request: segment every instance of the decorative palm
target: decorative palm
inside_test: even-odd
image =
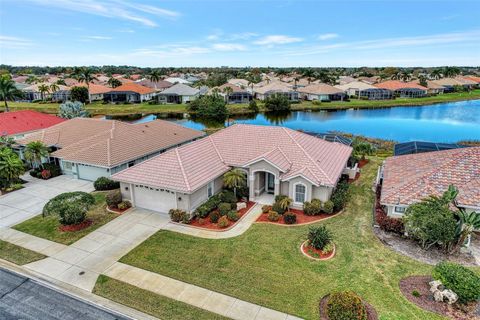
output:
[[[50,85],[49,88],[50,92],[54,93],[60,89],[59,85],[55,83],[54,83]]]
[[[437,80],[442,78],[442,70],[440,69],[437,69],[433,70],[430,74],[430,75],[433,79]]]
[[[292,202],[292,199],[288,197],[283,197],[278,201],[278,205],[284,210],[287,211],[289,208]]]
[[[153,70],[148,76],[147,78],[152,82],[155,84],[155,89],[157,89],[157,82],[159,82],[161,78],[161,72],[158,70]]]
[[[459,221],[457,228],[457,232],[459,237],[457,244],[452,251],[455,251],[464,244],[467,237],[471,235],[473,231],[480,228],[480,213],[473,212],[467,213],[464,209],[460,209],[458,213]]]
[[[42,84],[38,86],[38,91],[40,92],[42,100],[45,100],[45,94],[49,92],[50,90],[49,86],[46,84]]]
[[[224,174],[223,178],[225,186],[229,188],[233,188],[235,197],[236,197],[236,194],[237,188],[242,187],[246,185],[246,180],[245,173],[239,169],[233,169],[228,172]]]
[[[24,153],[26,159],[31,163],[34,168],[38,168],[41,164],[42,162],[42,158],[48,157],[49,154],[48,149],[41,141],[32,141],[26,145]]]
[[[3,76],[1,77],[0,78],[0,99],[4,101],[5,108],[5,112],[9,112],[8,100],[13,100],[18,97],[22,97],[24,95],[23,94],[20,90],[15,87],[15,85],[14,81],[9,78],[10,77]]]
[[[19,178],[24,172],[24,168],[23,164],[21,160],[16,153],[15,153],[9,148],[4,147],[0,149],[0,179],[2,182],[2,187],[8,187],[11,183],[13,181]],[[3,185],[3,181],[5,181],[5,185]]]
[[[38,77],[34,75],[30,75],[25,81],[25,83],[30,84],[34,84],[39,82],[39,78]]]
[[[123,84],[122,83],[120,80],[119,80],[113,77],[110,77],[107,82],[107,83],[110,87],[115,88]]]
[[[233,92],[233,89],[230,87],[228,86],[224,88],[223,90],[224,94],[225,92],[226,98],[227,103],[229,99],[229,95]]]
[[[75,75],[77,80],[81,83],[85,83],[87,86],[88,91],[90,92],[89,89],[89,84],[95,80],[99,80],[95,77],[93,70],[89,68],[83,67],[85,68],[80,68],[75,70]],[[89,103],[91,103],[91,98],[89,93]]]

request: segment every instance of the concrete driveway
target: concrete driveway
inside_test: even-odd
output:
[[[90,192],[94,190],[92,182],[75,179],[69,176],[62,175],[48,180],[37,179],[32,177],[27,173],[21,178],[29,182],[24,185],[24,188],[7,194],[0,197],[0,227],[9,227],[19,223],[41,213],[43,206],[52,198],[61,193],[72,191],[81,191]]]

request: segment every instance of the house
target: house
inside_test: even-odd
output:
[[[0,135],[6,135],[15,139],[23,138],[27,134],[32,133],[39,130],[44,129],[63,122],[66,120],[53,115],[52,115],[30,110],[21,110],[23,111],[4,112],[0,114]]]
[[[226,102],[229,104],[246,103],[250,102],[253,98],[253,95],[247,91],[247,90],[232,84],[227,83],[222,85],[211,90],[209,91],[212,92],[216,89],[220,95],[224,97]],[[232,92],[226,92],[229,90],[225,88],[230,88]]]
[[[191,87],[185,84],[178,83],[160,92],[157,96],[157,100],[161,103],[172,103],[181,104],[188,103],[198,98],[201,93],[199,89]]]
[[[99,101],[104,100],[104,95],[112,90],[112,88],[99,84],[90,83],[89,86],[89,90],[90,100],[93,101]],[[86,86],[85,84],[82,85]]]
[[[439,84],[434,81],[427,80],[427,93],[430,94],[434,95],[439,94],[443,94],[445,91],[445,87]],[[418,81],[413,82],[419,84]]]
[[[459,86],[464,87],[464,88],[469,90],[475,87],[477,84],[476,82],[468,79],[464,79],[460,77],[457,77],[453,78],[444,78],[432,81],[436,84],[442,86],[445,88],[444,92],[446,93],[455,91],[455,87]]]
[[[376,87],[374,86],[361,81],[351,81],[343,84],[337,85],[336,84],[335,88],[339,89],[346,93],[349,97],[354,96],[359,97],[361,91],[369,89],[375,89]]]
[[[287,195],[293,199],[293,207],[302,208],[304,202],[317,198],[326,202],[330,197],[346,167],[353,148],[339,143],[333,143],[293,130],[283,127],[235,124],[204,138],[171,150],[112,176],[113,179],[120,182],[123,197],[130,200],[134,206],[164,213],[173,208],[182,209],[190,213],[209,198],[221,190],[223,186],[223,175],[233,168],[238,168],[246,174],[246,183],[249,189],[249,200],[265,203],[272,203],[276,195]]]
[[[158,92],[162,91],[173,86],[173,83],[167,81],[161,80],[157,81],[153,81],[146,79],[142,79],[144,80],[137,81],[136,83],[149,88],[153,89]]]
[[[54,92],[50,92],[50,88],[51,84],[49,83],[38,83],[29,86],[22,89],[24,96],[21,98],[22,100],[31,101],[46,99],[47,99],[51,98],[53,93],[54,94],[58,91],[64,91],[69,90],[69,87],[62,85],[58,85],[58,89]],[[49,89],[49,91],[42,94],[39,89],[39,87],[43,85],[46,85]]]
[[[249,81],[244,79],[230,79],[226,82],[228,83],[237,86],[241,88],[248,88],[249,86]]]
[[[315,84],[311,84],[304,87],[299,87],[298,90],[302,99],[310,101],[327,101],[344,100],[346,96],[343,90],[337,88],[326,84],[320,83]]]
[[[448,189],[449,185],[453,185],[460,191],[456,200],[458,206],[464,208],[468,211],[480,211],[480,147],[468,147],[446,150],[390,157],[384,161],[376,181],[381,183],[381,193],[380,202],[385,208],[388,215],[394,217],[401,217],[410,205],[421,201],[431,195],[440,196]]]
[[[386,89],[392,91],[396,97],[405,98],[417,98],[426,96],[428,89],[416,83],[409,82],[409,83],[404,82],[396,80],[389,80],[387,81],[378,83],[373,85],[376,87],[382,89]]]
[[[91,181],[103,176],[108,177],[112,174],[137,164],[169,149],[194,140],[204,136],[203,132],[191,129],[163,120],[157,120],[146,123],[132,124],[114,120],[104,120],[88,118],[75,118],[29,135],[18,141],[19,145],[23,146],[32,141],[40,141],[55,151],[50,154],[51,160],[59,164],[63,174],[72,175],[76,178]]]
[[[140,102],[152,100],[156,94],[156,90],[131,82],[129,83],[124,83],[116,88],[112,88],[107,92],[103,93],[104,101],[113,103],[116,102],[141,103]]]
[[[164,80],[173,84],[179,84],[190,85],[193,83],[179,77],[169,77],[165,79]]]
[[[289,85],[285,83],[279,82],[272,82],[270,83],[254,89],[254,93],[256,98],[260,100],[266,100],[269,96],[273,96],[279,94],[286,96],[290,101],[299,101],[299,93],[295,90]]]

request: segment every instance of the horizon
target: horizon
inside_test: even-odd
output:
[[[480,66],[480,24],[477,14],[480,10],[480,3],[473,1],[372,1],[260,1],[163,1],[91,0],[25,0],[21,1],[5,0],[0,4],[0,64],[16,66],[133,66],[141,68],[173,67],[208,68],[229,67],[233,68],[256,67],[287,68],[309,67],[324,68],[346,68],[395,66],[403,68],[453,66]]]

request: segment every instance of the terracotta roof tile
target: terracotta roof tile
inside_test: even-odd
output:
[[[19,111],[9,112],[0,113],[0,135],[3,134],[11,135],[35,131],[43,129],[65,121],[65,119],[60,118],[56,116],[42,113],[36,111],[28,110]]]
[[[156,91],[153,89],[136,83],[130,82],[129,83],[125,83],[115,88],[110,89],[109,92],[134,92],[140,94],[146,94],[153,93]]]
[[[396,80],[387,80],[389,81],[381,82],[373,85],[376,86],[374,87],[391,90],[393,91],[406,88],[415,88],[423,90],[427,90],[428,89],[414,82],[404,82]]]

